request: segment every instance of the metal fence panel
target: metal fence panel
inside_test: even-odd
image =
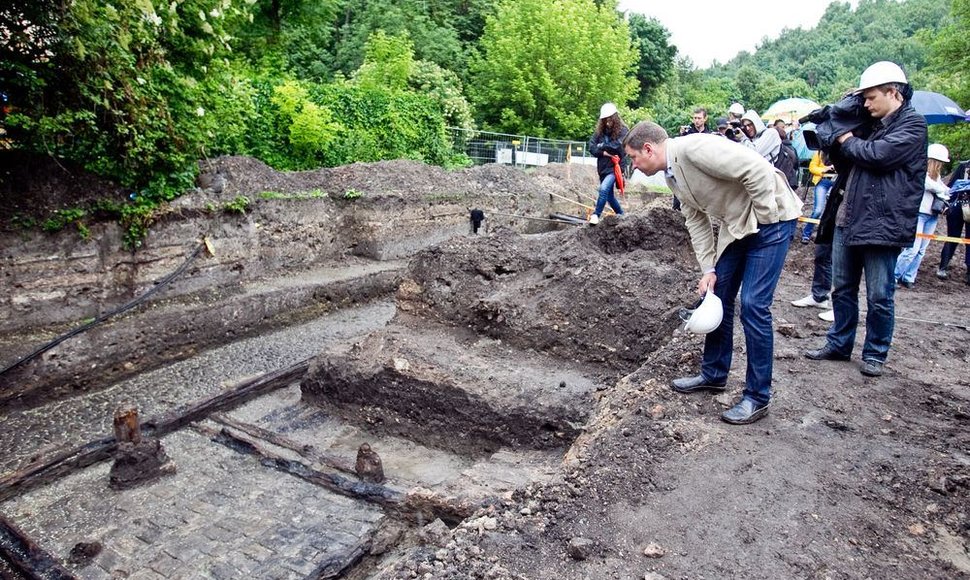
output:
[[[519,167],[538,166],[550,163],[595,163],[595,158],[589,155],[583,142],[548,139],[535,137],[465,129],[456,127],[448,127],[451,136],[453,151],[467,156],[475,164],[500,163]]]

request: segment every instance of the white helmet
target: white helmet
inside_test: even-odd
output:
[[[711,332],[719,326],[723,317],[723,307],[721,301],[709,288],[705,297],[701,303],[693,312],[690,316],[685,325],[684,330],[697,334],[706,334]]]
[[[950,162],[948,150],[944,145],[937,143],[933,143],[928,146],[927,153],[928,158],[937,160],[946,163]]]
[[[741,103],[735,102],[730,107],[728,110],[729,113],[739,116],[743,115],[745,113],[745,109]]]
[[[618,112],[617,108],[615,104],[610,102],[606,102],[608,103],[603,104],[600,110],[599,118],[604,119],[610,117]]]
[[[888,61],[879,61],[868,67],[861,75],[859,86],[857,90],[861,91],[888,83],[896,83],[907,84],[908,82],[902,69],[895,63]]]

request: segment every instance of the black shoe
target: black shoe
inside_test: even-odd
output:
[[[726,384],[723,383],[719,384],[710,383],[704,379],[702,375],[698,375],[691,377],[676,378],[672,382],[672,389],[680,393],[691,393],[705,390],[716,391],[722,391],[726,390]]]
[[[768,413],[769,404],[759,404],[748,398],[742,398],[734,407],[722,413],[721,417],[724,422],[737,425],[754,423],[767,415]]]
[[[812,360],[825,360],[846,361],[850,359],[849,355],[839,353],[828,344],[818,349],[805,351],[804,356]]]
[[[863,361],[860,371],[863,375],[871,377],[877,377],[882,376],[884,372],[882,363],[878,361],[869,360],[867,361]]]
[[[910,282],[902,280],[898,280],[897,283],[900,286],[904,287],[908,289],[912,289],[915,285],[914,282]]]
[[[949,278],[948,272],[946,268],[939,268],[936,274],[937,278],[944,280]]]

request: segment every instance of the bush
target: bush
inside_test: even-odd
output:
[[[276,169],[295,170],[387,159],[406,158],[420,160],[435,164],[446,164],[450,153],[440,101],[423,95],[374,87],[363,87],[345,83],[316,85],[290,80],[275,84],[269,80],[254,82],[257,114],[251,125],[245,152],[260,158]]]

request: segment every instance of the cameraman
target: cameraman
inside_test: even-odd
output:
[[[713,133],[706,125],[708,116],[708,113],[706,109],[702,107],[694,108],[691,125],[685,125],[680,127],[679,135],[681,136],[698,133]]]
[[[742,117],[744,113],[744,108],[739,102],[734,102],[728,110],[728,115],[723,125],[719,121],[718,126],[718,133],[735,142],[751,147],[751,144],[748,138],[742,130]]]

